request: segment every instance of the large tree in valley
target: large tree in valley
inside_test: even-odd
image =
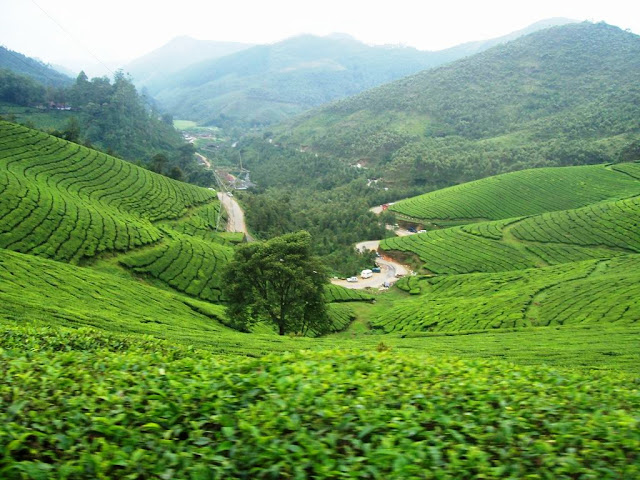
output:
[[[308,232],[302,231],[277,237],[265,242],[257,242],[245,244],[238,247],[233,260],[227,265],[224,275],[226,296],[228,301],[228,314],[234,327],[247,331],[256,322],[265,321],[275,324],[280,335],[291,333],[305,334],[310,331],[316,333],[326,333],[330,327],[322,291],[328,280],[325,270],[317,257],[311,254],[311,237]]]

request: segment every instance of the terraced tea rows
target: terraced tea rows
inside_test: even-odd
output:
[[[380,243],[382,249],[413,253],[419,257],[427,271],[439,274],[454,274],[504,271],[600,258],[610,258],[627,253],[640,252],[640,196],[620,200],[603,202],[578,209],[547,213],[527,218],[517,218],[488,222],[483,222],[440,230],[433,230],[423,234],[387,239]]]
[[[424,262],[424,268],[431,272],[439,274],[457,274],[479,272],[494,272],[530,268],[536,266],[537,260],[526,252],[505,243],[465,232],[460,226],[447,229],[430,231],[426,233],[402,237],[389,238],[382,241],[380,246],[384,250],[407,252],[415,254]]]
[[[108,331],[151,334],[166,338],[187,333],[200,335],[204,339],[214,342],[221,331],[228,330],[216,320],[224,318],[223,307],[208,304],[143,284],[134,280],[118,277],[71,265],[0,249],[0,318],[22,324],[33,322],[45,325],[92,326]]]
[[[337,285],[329,284],[325,288],[325,300],[328,302],[341,302],[364,301],[372,301],[374,297],[371,295],[361,290],[349,289]]]
[[[221,268],[233,255],[232,248],[219,244],[202,240],[198,238],[167,231],[171,238],[160,247],[137,254],[131,254],[120,259],[120,263],[139,273],[147,274],[160,280],[177,290],[208,301],[217,302],[221,301]]]
[[[640,180],[640,162],[637,161],[633,163],[625,163],[613,165],[611,167],[612,170],[626,174],[631,177]]]
[[[640,196],[613,202],[604,202],[573,210],[549,213],[526,219],[514,225],[510,232],[517,239],[534,242],[567,244],[591,247],[609,247],[634,252],[640,252]]]
[[[42,133],[5,122],[0,123],[0,247],[64,261],[76,262],[85,257],[91,257],[103,251],[114,250],[124,251],[159,240],[163,234],[150,222],[162,219],[179,217],[190,207],[213,200],[214,192],[173,181],[123,161]]]
[[[386,332],[436,331],[449,332],[574,324],[580,323],[634,325],[640,323],[640,305],[637,301],[640,291],[640,255],[629,255],[618,258],[566,264],[547,268],[489,274],[455,275],[440,277],[406,279],[402,281],[413,296],[398,300],[380,300],[371,323]]]
[[[428,221],[449,220],[495,220],[537,214],[552,211],[573,209],[608,199],[618,199],[640,194],[640,182],[631,177],[640,178],[638,164],[621,164],[608,168],[603,165],[532,169],[500,175],[447,188],[398,202],[390,207],[392,211],[414,218]]]

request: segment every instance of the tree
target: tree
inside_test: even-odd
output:
[[[306,230],[274,238],[263,243],[257,242],[241,245],[236,251],[234,258],[226,267],[223,275],[224,281],[224,290],[228,303],[227,311],[233,327],[247,331],[252,324],[261,321],[273,322],[277,327],[279,334],[294,333],[306,334],[309,330],[318,334],[327,332],[330,326],[323,295],[324,287],[328,281],[324,268],[317,257],[311,255],[311,236]]]

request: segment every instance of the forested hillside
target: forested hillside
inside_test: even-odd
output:
[[[130,78],[120,71],[115,74],[113,82],[106,77],[89,79],[82,71],[74,81],[55,88],[44,84],[24,73],[16,73],[10,70],[0,70],[0,118],[25,124],[74,142],[89,146],[137,163],[155,171],[176,179],[207,186],[213,184],[213,175],[200,166],[193,155],[194,151],[192,145],[186,143],[179,132],[173,126],[172,117],[157,110],[150,98],[139,95]],[[31,58],[26,64],[37,63]]]
[[[378,85],[473,54],[530,32],[556,24],[567,23],[566,19],[548,19],[506,36],[480,42],[473,42],[438,51],[420,51],[413,48],[397,46],[368,46],[347,35],[335,34],[324,37],[302,35],[269,45],[259,45],[225,57],[201,62],[147,84],[150,92],[170,111],[179,117],[222,127],[266,125],[277,122],[315,106],[354,94]]]
[[[68,86],[72,83],[72,79],[40,61],[26,56],[18,52],[7,49],[6,47],[0,46],[0,70],[8,70],[16,74],[23,75],[45,86],[52,87],[61,87]]]
[[[122,69],[132,76],[134,82],[138,88],[156,91],[156,86],[164,83],[167,76],[196,63],[232,54],[253,46],[245,43],[200,40],[187,36],[179,36],[159,48],[128,63]]]
[[[443,67],[426,71],[368,91],[302,116],[279,130],[275,140],[294,147],[303,145],[320,154],[329,154],[366,164],[390,184],[440,187],[512,170],[533,167],[613,162],[635,159],[640,143],[640,37],[607,24],[582,23],[556,27],[535,33]]]

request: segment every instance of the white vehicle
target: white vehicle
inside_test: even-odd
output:
[[[352,276],[347,278],[347,282],[358,282],[358,278],[356,276]]]
[[[373,273],[372,270],[368,269],[366,269],[361,272],[361,278],[365,279],[368,278],[372,277]]]

